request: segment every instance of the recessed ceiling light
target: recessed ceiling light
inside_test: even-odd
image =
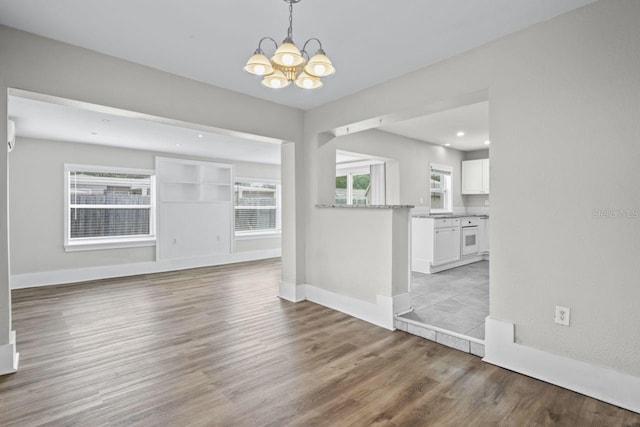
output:
[[[177,145],[176,143],[176,147],[180,147],[182,145],[178,143]]]
[[[459,137],[462,137],[466,134],[462,131],[458,131],[456,135]]]
[[[485,146],[486,145],[489,145],[490,144],[490,140],[488,140],[484,141]]]
[[[452,144],[446,143],[448,144],[445,144],[446,147],[448,147]]]
[[[205,136],[202,134],[197,134],[198,139],[199,138],[203,138]]]

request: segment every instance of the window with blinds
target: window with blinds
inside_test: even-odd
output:
[[[149,173],[136,173],[138,170],[110,170],[106,168],[78,167],[66,166],[67,204],[66,245],[94,244],[115,241],[123,242],[128,239],[153,238],[154,230],[153,175]]]
[[[267,233],[280,231],[280,184],[275,182],[257,182],[254,180],[236,180],[234,188],[235,230],[236,236]]]

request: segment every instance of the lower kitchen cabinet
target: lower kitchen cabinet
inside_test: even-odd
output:
[[[412,271],[421,272],[429,274],[485,259],[488,255],[488,232],[488,219],[483,218],[480,222],[477,217],[448,218],[418,217],[412,217],[411,257],[412,265]],[[474,253],[468,253],[462,250],[462,223],[476,225],[478,242],[474,246]]]
[[[460,247],[461,243],[460,234],[460,226],[455,226],[457,227],[438,228],[434,230],[433,259],[433,265],[438,265],[459,260],[461,252]]]

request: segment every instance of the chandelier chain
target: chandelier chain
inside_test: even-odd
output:
[[[293,1],[290,1],[289,4],[289,23],[288,34],[288,38],[291,39],[293,38],[293,21],[292,17],[293,11]]]

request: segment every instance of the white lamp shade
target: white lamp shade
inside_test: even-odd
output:
[[[303,89],[316,89],[322,87],[323,85],[322,81],[318,77],[310,75],[303,70],[298,77],[295,82],[296,86],[297,86]]]
[[[305,61],[297,47],[293,43],[285,42],[279,46],[271,59],[272,62],[282,67],[297,67],[303,64]]]
[[[283,72],[279,70],[275,70],[272,74],[265,76],[263,80],[262,79],[262,84],[266,87],[273,89],[277,89],[282,88],[288,86],[290,82],[288,81]]]
[[[304,68],[305,72],[311,75],[319,77],[326,77],[331,75],[335,73],[335,69],[329,59],[325,54],[321,53],[317,53],[311,58]]]
[[[274,70],[272,65],[268,58],[262,54],[254,54],[247,62],[244,68],[244,70],[252,74],[261,76],[266,75],[272,74]]]

